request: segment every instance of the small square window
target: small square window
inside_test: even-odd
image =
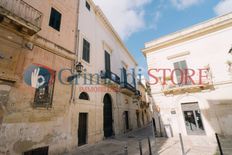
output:
[[[51,12],[50,17],[49,26],[50,26],[58,31],[60,31],[61,19],[62,16],[61,13],[56,10],[57,9],[51,8]]]
[[[91,8],[89,3],[86,1],[86,8],[90,11]]]

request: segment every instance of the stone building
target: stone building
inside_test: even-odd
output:
[[[70,0],[69,3],[62,1],[41,1],[3,0],[0,3],[0,16],[1,20],[0,27],[0,52],[1,56],[0,65],[0,140],[0,154],[20,154],[39,147],[41,152],[49,150],[50,153],[56,154],[70,148],[76,142],[72,137],[71,129],[70,108],[71,86],[61,84],[58,79],[58,72],[63,68],[72,68],[75,58],[76,60],[75,47],[76,39],[75,37],[77,24],[77,7],[78,5],[76,0]],[[27,72],[32,69],[36,69],[36,65],[44,69],[39,76],[44,76],[45,80],[45,84],[37,89],[33,88],[32,80],[25,81],[25,77]]]
[[[140,79],[142,80],[138,81],[138,89],[140,92],[139,103],[139,107],[140,107],[138,111],[137,112],[137,120],[138,126],[142,127],[148,125],[150,123],[151,123],[153,115],[153,102],[150,97],[149,87],[145,79]]]
[[[138,94],[136,76],[136,62],[106,18],[101,10],[91,0],[85,1],[69,0],[68,2],[59,0],[40,1],[22,0],[1,0],[0,5],[0,99],[0,154],[31,154],[38,153],[61,154],[70,150],[74,147],[80,146],[86,144],[92,144],[111,136],[124,133],[134,129],[138,128],[136,120],[136,110],[138,110],[136,94]],[[80,75],[72,76],[77,73],[78,62],[82,64],[84,69]]]
[[[232,112],[232,94],[231,96],[232,88],[231,65],[232,56],[229,52],[231,47],[232,39],[232,14],[227,14],[180,31],[163,37],[145,44],[145,48],[143,52],[147,59],[152,95],[156,103],[160,108],[160,112],[163,125],[162,128],[162,132],[166,131],[167,136],[178,136],[178,133],[182,133],[182,135],[194,138],[200,135],[202,139],[206,138],[214,137],[216,133],[227,135],[231,135],[232,121],[231,122]],[[162,72],[166,68],[166,75]]]
[[[136,92],[140,92],[137,89],[136,73],[137,63],[123,43],[119,36],[107,19],[101,9],[92,2],[92,0],[80,1],[79,26],[78,25],[79,35],[79,55],[78,60],[83,66],[84,70],[82,76],[78,80],[78,84],[76,85],[75,102],[75,107],[78,111],[76,118],[79,123],[78,129],[79,137],[79,145],[96,143],[98,141],[109,137],[127,132],[138,128],[136,117],[136,111],[140,108],[137,104]],[[84,93],[85,98],[82,97]]]

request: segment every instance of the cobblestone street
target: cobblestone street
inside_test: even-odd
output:
[[[155,141],[152,137],[152,133],[151,126],[123,135],[117,137],[112,139],[108,139],[100,142],[95,145],[89,145],[81,147],[67,155],[123,155],[125,154],[124,150],[126,145],[128,146],[128,155],[140,155],[139,144],[138,140],[142,140],[142,147],[143,155],[149,155],[149,150],[147,136],[151,136],[152,154],[155,155],[181,155],[181,147],[180,142],[178,137],[172,138],[156,138]],[[185,151],[186,155],[212,155],[219,154],[218,152],[216,140],[212,138],[201,136],[192,136],[188,137],[183,137]],[[232,143],[227,141],[227,149],[224,149],[224,154],[231,155],[231,149]]]

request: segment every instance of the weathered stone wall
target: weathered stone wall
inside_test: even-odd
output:
[[[35,46],[32,52],[21,47],[20,57],[17,63],[16,74],[19,78],[16,82],[12,82],[0,81],[0,153],[20,154],[25,151],[35,148],[45,146],[49,146],[49,152],[55,154],[66,150],[73,145],[72,137],[69,128],[70,125],[68,112],[70,107],[71,86],[61,84],[56,74],[56,79],[53,98],[52,107],[48,109],[46,108],[37,108],[33,107],[35,89],[29,86],[24,82],[23,75],[25,70],[33,63],[44,65],[58,72],[61,68],[71,68],[72,61],[66,59],[51,53],[45,50]],[[66,80],[68,75],[64,74],[62,78]]]

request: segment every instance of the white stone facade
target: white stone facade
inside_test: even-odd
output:
[[[199,81],[199,74],[198,69],[203,69],[209,67],[212,80],[211,84],[181,86],[176,88],[163,86],[160,83],[151,85],[152,95],[156,103],[160,108],[160,112],[163,125],[162,128],[163,133],[166,127],[167,136],[171,136],[170,133],[176,136],[180,133],[184,135],[202,135],[212,136],[216,133],[227,135],[231,135],[232,121],[231,122],[232,114],[232,94],[231,96],[232,86],[231,65],[227,63],[232,61],[232,55],[228,53],[231,47],[232,41],[232,14],[228,14],[205,22],[192,27],[150,42],[145,44],[145,48],[143,52],[147,59],[148,67],[149,69],[162,68],[174,69],[174,63],[185,60],[188,68],[194,69],[197,72],[193,78],[195,81]],[[197,112],[194,112],[196,107],[190,107],[187,111],[184,107],[186,103],[195,103],[194,106],[198,105]],[[201,133],[197,132],[192,132],[187,129],[190,124],[192,125],[192,131],[196,131],[195,127],[204,132]],[[150,71],[151,74],[162,78],[163,74],[158,74],[154,71]],[[150,82],[152,83],[157,82],[155,78],[150,76]],[[196,119],[194,119],[192,124],[188,120],[188,116]],[[199,125],[198,119],[201,119],[203,125]],[[176,79],[176,75],[174,73],[174,79]],[[172,131],[170,132],[170,126]]]

